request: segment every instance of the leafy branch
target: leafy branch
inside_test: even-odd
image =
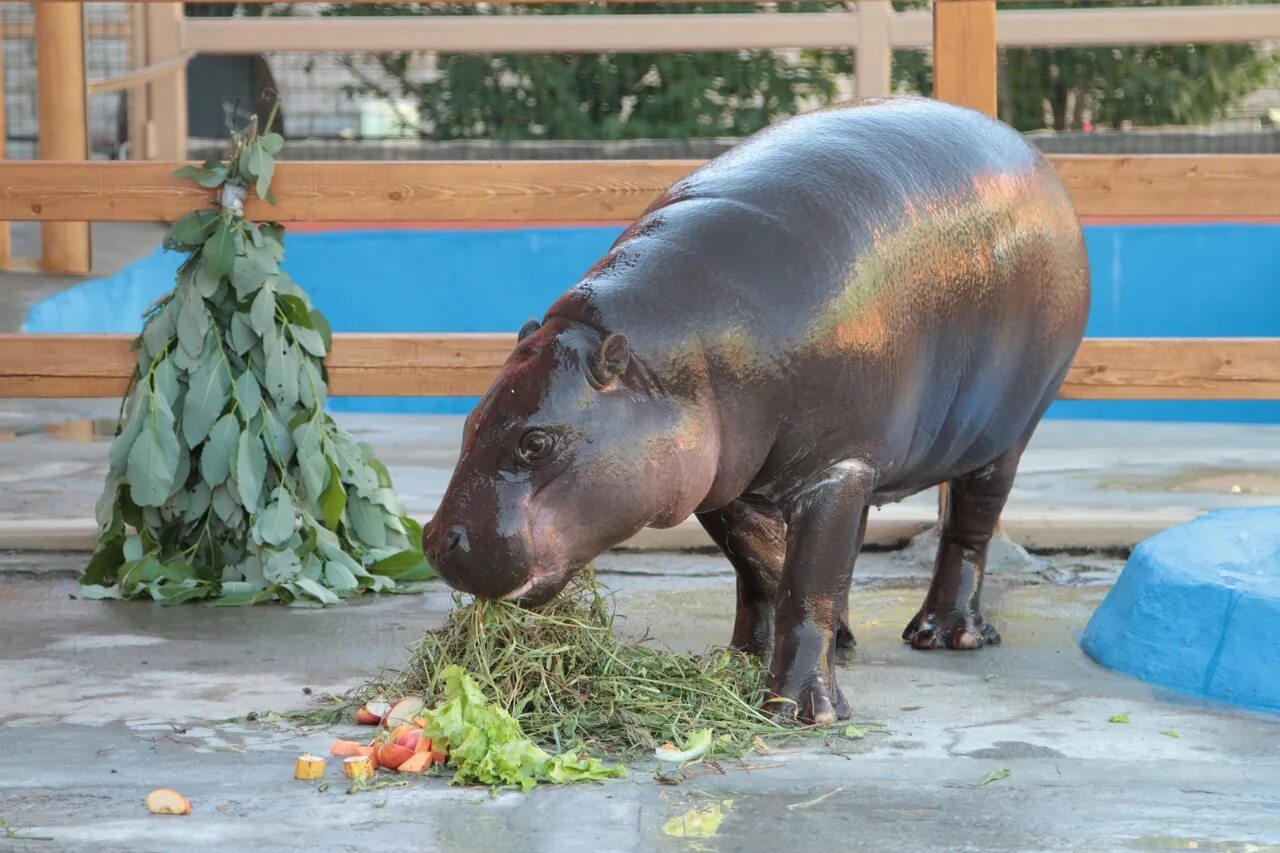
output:
[[[149,598],[167,603],[207,598],[222,606],[270,601],[331,604],[363,591],[402,591],[431,575],[420,549],[421,528],[405,514],[388,473],[369,445],[353,440],[324,410],[329,381],[323,360],[331,346],[330,324],[283,269],[283,227],[244,219],[244,203],[250,192],[274,204],[271,186],[284,138],[270,130],[274,113],[259,132],[257,117],[232,135],[228,159],[183,167],[174,174],[217,192],[217,206],[188,213],[171,228],[163,242],[167,249],[187,253],[172,290],[146,310],[143,330],[134,343],[138,361],[109,454],[109,474],[97,508],[98,546],[80,582],[90,598]]]

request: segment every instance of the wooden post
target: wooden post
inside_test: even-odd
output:
[[[7,129],[5,111],[5,101],[4,46],[3,19],[0,17],[0,162],[7,158]],[[0,225],[0,269],[7,268],[11,263],[12,257],[10,223],[4,220]]]
[[[187,155],[187,85],[186,66],[180,63],[170,75],[149,84],[149,105],[146,137],[148,144],[148,159],[185,160]],[[179,55],[182,50],[183,4],[179,2],[147,4],[147,64],[154,64]]]
[[[995,0],[935,0],[933,9],[934,37],[933,54],[934,98],[972,108],[993,116],[997,115],[997,84],[996,7]],[[938,508],[940,518],[945,517],[947,506],[947,485],[939,486]]]
[[[892,90],[892,46],[890,28],[890,20],[893,13],[889,0],[857,0],[858,42],[855,49],[855,80],[856,94],[860,98],[888,95]]]
[[[934,29],[933,69],[935,98],[975,109],[996,116],[997,98],[996,8],[995,0],[935,0],[933,17]]]
[[[48,0],[35,5],[35,18],[39,153],[42,160],[86,160],[89,152],[84,45],[83,4],[64,0]],[[84,274],[90,270],[90,228],[88,222],[49,222],[42,225],[42,267],[45,271]]]
[[[146,137],[148,115],[148,87],[146,83],[141,83],[128,89],[126,93],[127,117],[128,160],[146,160],[148,156]],[[147,37],[148,17],[146,5],[134,3],[130,5],[130,49],[131,71],[148,66]]]

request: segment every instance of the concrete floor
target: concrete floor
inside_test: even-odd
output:
[[[898,634],[923,595],[923,574],[908,552],[863,554],[850,610],[860,645],[839,670],[858,720],[883,720],[889,732],[858,741],[852,755],[838,755],[818,744],[701,774],[675,788],[652,783],[652,767],[634,767],[630,779],[608,785],[543,788],[527,795],[448,787],[444,779],[415,779],[407,786],[348,795],[338,779],[327,791],[291,779],[292,759],[304,750],[324,752],[334,736],[357,732],[354,726],[322,731],[243,721],[251,709],[304,709],[313,695],[350,688],[385,664],[394,666],[421,631],[439,624],[450,599],[444,588],[326,610],[178,608],[76,599],[81,554],[7,555],[0,566],[0,728],[0,815],[13,834],[52,840],[0,839],[0,848],[20,850],[600,850],[1066,850],[1147,849],[1280,850],[1280,718],[1234,711],[1157,691],[1097,667],[1080,653],[1075,639],[1120,566],[1117,560],[1058,557],[1040,570],[992,574],[987,602],[1006,642],[977,653],[914,652],[903,647]],[[719,558],[671,554],[611,554],[602,559],[602,580],[617,590],[628,629],[646,627],[671,647],[695,649],[727,639],[731,623],[733,582]],[[673,816],[732,799],[716,837],[702,840],[671,837],[662,828]],[[173,786],[192,800],[190,817],[150,817],[141,803],[147,790]],[[1009,777],[977,787],[989,773],[1008,769]],[[1107,723],[1118,712],[1130,715],[1129,725]]]

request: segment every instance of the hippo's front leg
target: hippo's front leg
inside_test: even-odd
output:
[[[836,632],[848,594],[854,563],[861,547],[868,511],[867,499],[872,490],[870,471],[860,463],[846,461],[827,470],[822,480],[805,491],[790,508],[786,556],[777,592],[775,641],[771,667],[773,697],[768,702],[776,717],[825,725],[849,717],[849,709],[836,680],[832,657]]]

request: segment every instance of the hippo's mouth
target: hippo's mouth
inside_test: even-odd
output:
[[[520,586],[503,596],[503,600],[513,601],[524,607],[537,607],[546,604],[559,594],[577,572],[577,568],[570,567],[559,573],[550,573],[538,571],[531,572],[529,578]]]

